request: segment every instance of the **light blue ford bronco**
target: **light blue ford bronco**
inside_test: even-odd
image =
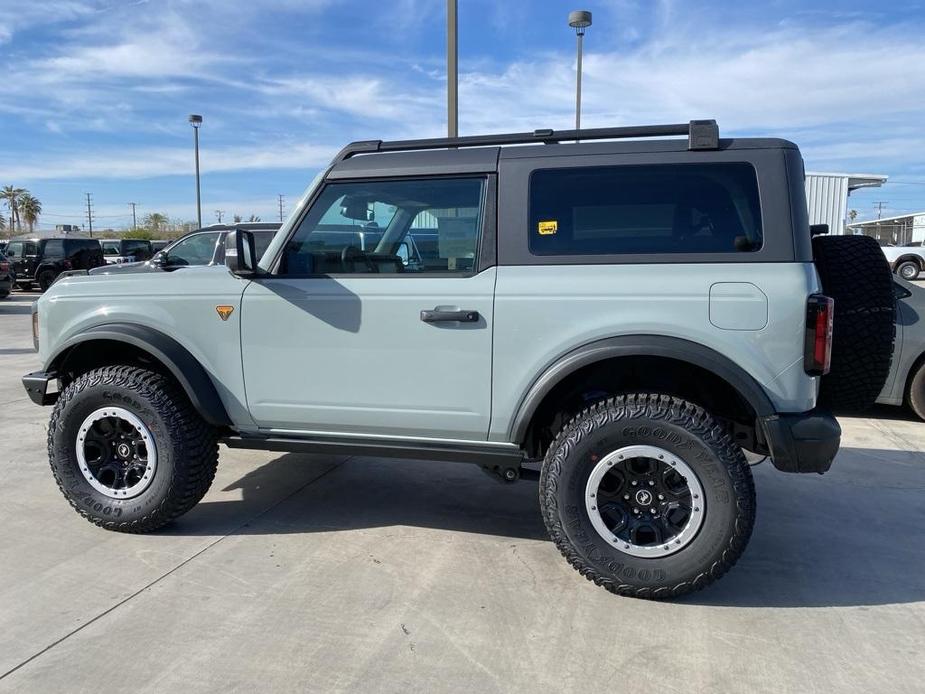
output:
[[[862,405],[875,399],[889,371],[895,309],[889,270],[876,243],[864,237],[829,237],[808,225],[800,150],[790,142],[772,139],[720,139],[714,120],[684,124],[351,144],[320,174],[260,259],[246,229],[228,234],[224,265],[151,273],[62,277],[35,305],[32,324],[43,370],[22,379],[34,402],[54,406],[48,430],[50,465],[64,496],[83,517],[107,529],[136,533],[155,530],[190,510],[206,493],[217,469],[218,446],[477,463],[502,483],[538,477],[540,508],[552,540],[579,573],[617,594],[651,598],[678,596],[703,587],[726,572],[743,552],[755,519],[755,491],[748,459],[766,456],[783,472],[825,472],[838,451],[840,430],[835,418],[817,406],[828,392]]]

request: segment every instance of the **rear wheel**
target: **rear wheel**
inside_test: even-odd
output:
[[[43,270],[38,276],[37,280],[42,291],[47,291],[50,286],[54,283],[56,276],[52,270]]]
[[[920,267],[918,263],[914,261],[904,261],[896,268],[896,272],[899,276],[908,281],[913,281],[918,278],[920,271]]]
[[[674,597],[699,590],[724,574],[741,555],[751,534],[755,516],[755,492],[750,470],[742,452],[723,427],[700,407],[668,395],[637,394],[616,397],[586,409],[563,428],[547,452],[540,479],[540,499],[547,530],[560,551],[581,574],[610,591],[621,595],[657,599]]]
[[[30,282],[21,282],[17,283],[17,285],[21,291],[31,291],[33,287],[32,283]]]
[[[108,529],[126,532],[146,532],[160,527],[191,509],[209,489],[217,467],[217,441],[214,429],[205,423],[179,388],[165,376],[136,367],[118,366],[96,369],[79,377],[65,388],[56,404],[49,424],[48,445],[50,464],[59,487],[72,506],[89,521]]]

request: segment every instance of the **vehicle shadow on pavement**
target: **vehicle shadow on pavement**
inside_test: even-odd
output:
[[[225,526],[239,526],[248,520],[244,507],[259,497],[275,478],[293,476],[292,466],[307,465],[316,467],[318,475],[300,490],[293,484],[293,494],[264,515],[236,530],[236,534],[306,533],[397,526],[419,527],[518,538],[544,540],[548,539],[539,511],[536,483],[527,481],[509,484],[495,481],[472,464],[353,458],[333,466],[329,457],[286,454],[247,474],[221,491],[240,490],[242,501],[204,501],[168,529],[171,534],[213,535],[222,532]],[[259,501],[251,508],[261,508]]]
[[[831,472],[823,476],[782,474],[766,463],[754,468],[758,498],[758,520],[746,553],[726,576],[703,591],[679,600],[684,604],[724,607],[805,607],[858,606],[925,601],[925,454],[914,451],[844,448]],[[205,501],[166,530],[167,534],[194,535],[236,534],[255,535],[348,531],[395,526],[406,526],[536,540],[548,540],[539,510],[536,482],[524,481],[508,485],[495,482],[473,465],[357,458],[339,464],[326,457],[286,454],[252,471],[225,488],[224,492],[240,490],[242,501]],[[295,466],[314,466],[313,482],[293,487],[289,497],[274,505],[261,499],[274,478],[285,481]],[[562,561],[557,551],[550,545],[550,561]]]
[[[807,607],[856,606],[909,603],[925,601],[925,454],[917,451],[842,448],[831,471],[825,475],[783,475],[764,463],[755,472],[758,500],[758,519],[750,544],[736,566],[716,584],[682,601],[691,604],[744,607]]]

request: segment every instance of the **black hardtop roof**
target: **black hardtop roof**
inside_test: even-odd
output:
[[[493,135],[396,141],[360,141],[346,146],[335,158],[327,178],[345,178],[386,175],[391,172],[409,175],[432,173],[437,169],[465,174],[496,171],[499,159],[510,159],[568,155],[676,152],[698,152],[764,149],[797,149],[795,144],[787,140],[772,138],[720,138],[716,121],[708,120],[682,124],[555,131],[551,130]]]

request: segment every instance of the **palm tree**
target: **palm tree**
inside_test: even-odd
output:
[[[24,191],[19,197],[18,206],[18,212],[27,225],[30,233],[34,230],[34,227],[42,211],[42,203],[28,191]]]
[[[1,215],[0,216],[0,232],[4,231],[6,228],[6,222],[5,218]]]
[[[168,217],[161,213],[153,212],[145,216],[142,221],[143,226],[151,230],[156,232],[161,230],[161,228],[167,225],[169,221]]]
[[[0,189],[0,200],[4,201],[9,209],[10,215],[9,225],[11,232],[18,228],[21,230],[21,225],[18,207],[19,201],[19,197],[28,191],[22,188],[17,188],[11,185],[7,185]]]

